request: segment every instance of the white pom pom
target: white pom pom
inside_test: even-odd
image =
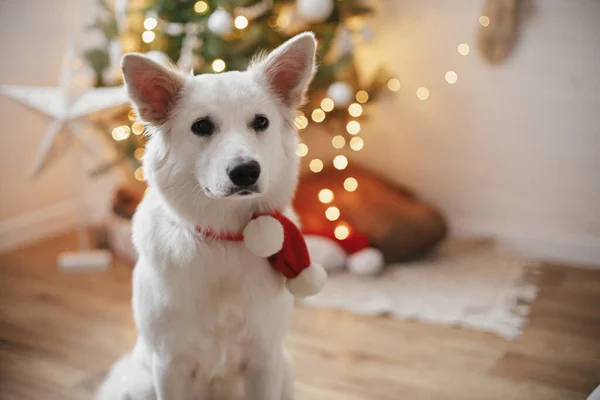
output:
[[[272,216],[264,215],[256,218],[250,221],[245,228],[243,232],[244,242],[247,248],[254,254],[261,257],[268,257],[280,251],[282,248],[284,240],[284,230],[282,224]]]
[[[385,264],[384,257],[381,251],[372,247],[368,247],[347,257],[347,268],[352,274],[366,276],[379,274],[383,269]]]
[[[315,235],[305,235],[304,237],[308,248],[311,260],[323,266],[326,271],[331,271],[341,269],[345,266],[347,256],[345,250],[333,240],[323,236]]]
[[[314,295],[320,292],[324,286],[327,279],[327,273],[321,265],[314,263],[312,263],[309,267],[305,268],[296,278],[288,279],[287,278],[286,285],[291,294],[298,298],[302,298]]]

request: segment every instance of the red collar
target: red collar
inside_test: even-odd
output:
[[[207,238],[211,238],[216,240],[229,241],[239,242],[244,240],[243,232],[233,232],[215,233],[212,229],[208,228],[203,228],[199,226],[196,226],[196,232],[201,235]],[[266,215],[270,215],[277,218],[281,214],[276,211],[275,212],[265,213],[259,213],[257,212],[253,214],[251,219],[254,219],[260,216]]]
[[[209,229],[204,229],[196,225],[196,232],[207,238],[212,238],[217,240],[230,241],[244,241],[243,233],[239,232],[231,232],[218,234],[213,231]]]

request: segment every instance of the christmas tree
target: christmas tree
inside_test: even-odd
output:
[[[358,135],[361,129],[359,118],[364,114],[363,105],[374,98],[386,84],[390,90],[397,90],[397,81],[391,78],[382,70],[368,83],[359,76],[353,49],[355,40],[369,40],[370,30],[363,18],[373,10],[363,0],[128,0],[123,16],[119,18],[119,11],[109,7],[105,0],[99,0],[103,11],[92,28],[101,30],[106,38],[106,45],[86,51],[86,59],[97,74],[97,86],[119,84],[118,59],[123,52],[142,52],[160,62],[174,61],[181,70],[193,70],[195,74],[206,73],[220,73],[231,70],[244,70],[257,52],[272,49],[301,31],[312,30],[320,41],[317,56],[319,68],[311,87],[307,104],[299,113],[295,121],[298,129],[303,130],[314,124],[333,124],[327,131],[333,133],[332,146],[339,150],[348,143],[351,149],[357,151],[363,147],[363,140]],[[103,128],[112,134],[121,155],[118,159],[99,168],[98,174],[126,159],[134,164],[137,179],[143,180],[143,172],[138,161],[143,156],[144,126],[135,120],[135,116],[131,113],[120,121],[107,121]],[[319,172],[323,167],[321,160],[312,160],[310,167],[313,172]],[[343,169],[348,161],[344,156],[333,163],[336,168]],[[299,144],[298,155],[305,156],[309,150],[305,144]]]

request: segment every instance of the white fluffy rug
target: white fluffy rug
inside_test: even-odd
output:
[[[529,304],[537,295],[538,267],[517,254],[490,241],[456,240],[441,246],[434,256],[424,260],[388,266],[384,275],[376,278],[352,276],[345,272],[331,273],[326,287],[319,295],[306,299],[302,303],[309,306],[344,310],[367,315],[390,315],[395,317],[415,319],[427,322],[465,327],[490,332],[511,339],[518,337],[528,319]]]

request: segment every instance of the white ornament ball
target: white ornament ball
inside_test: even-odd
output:
[[[348,106],[352,102],[353,98],[353,92],[352,88],[348,83],[342,82],[335,82],[331,84],[327,90],[327,96],[333,100],[336,108],[344,108]]]
[[[225,36],[229,34],[233,31],[233,18],[231,14],[227,11],[223,9],[216,9],[210,16],[208,20],[208,27],[210,31],[220,36]]]
[[[297,0],[297,10],[300,16],[305,20],[312,23],[316,23],[325,21],[332,13],[334,8],[334,0]]]
[[[264,215],[256,218],[250,221],[245,228],[243,232],[244,244],[254,255],[265,258],[277,253],[282,249],[284,238],[284,230],[282,224],[272,216]]]
[[[148,52],[147,53],[146,51],[145,56],[158,63],[164,66],[168,66],[172,64],[172,62],[169,56],[165,53],[161,51],[157,50],[153,50]]]

